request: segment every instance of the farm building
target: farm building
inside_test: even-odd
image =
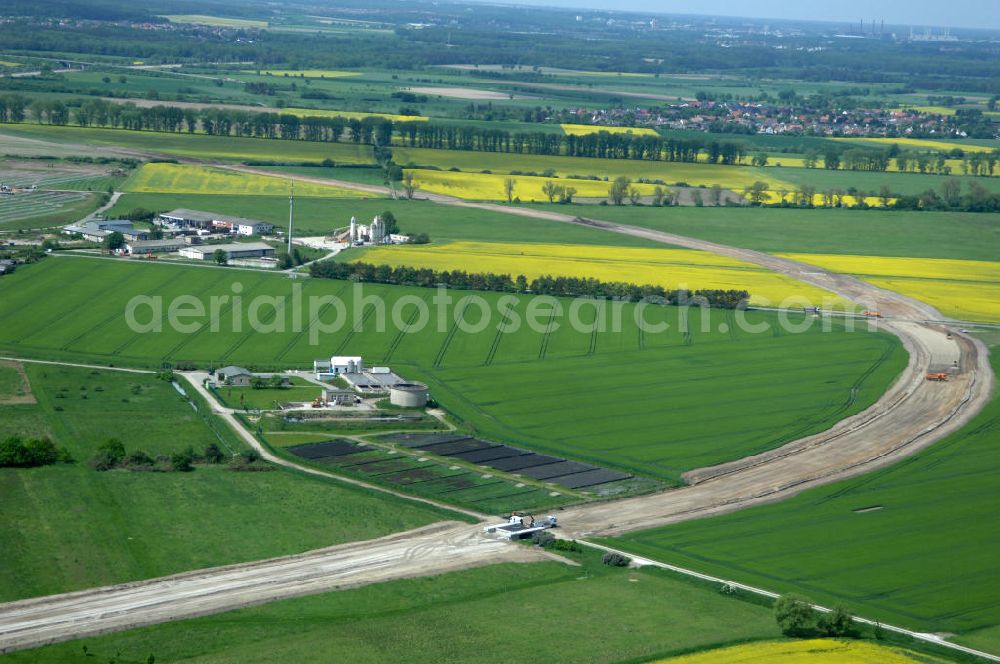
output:
[[[262,221],[182,208],[159,214],[156,219],[156,224],[187,229],[213,229],[244,236],[263,235],[273,232],[274,224]]]
[[[127,242],[130,241],[144,241],[149,240],[151,234],[148,230],[133,228],[132,230],[126,231],[122,231],[122,234]]]
[[[314,372],[318,380],[326,380],[344,374],[359,373],[364,370],[362,356],[333,356],[329,360],[323,359],[314,360]]]
[[[355,404],[358,398],[353,391],[346,389],[329,387],[323,389],[321,397],[324,402],[331,405],[351,405]]]
[[[225,252],[227,260],[254,258],[273,257],[275,253],[274,247],[261,242],[252,242],[248,243],[234,243],[226,244],[185,246],[184,242],[179,252],[181,256],[197,260],[213,260],[215,252],[219,250]]]
[[[249,386],[253,375],[248,370],[235,366],[229,366],[216,370],[216,376],[217,380],[225,385],[238,386]]]
[[[126,233],[134,231],[134,226],[131,221],[123,220],[95,220],[82,223],[72,224],[63,228],[63,233],[69,235],[82,235],[85,239],[95,242],[101,242],[107,236],[114,232]]]
[[[126,249],[133,255],[141,254],[164,253],[175,252],[186,246],[184,240],[164,239],[159,240],[138,240],[126,242]]]

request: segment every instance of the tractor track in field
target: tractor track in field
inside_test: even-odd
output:
[[[445,205],[486,210],[547,221],[579,225],[735,258],[819,287],[881,313],[885,319],[865,321],[900,338],[910,358],[899,378],[875,404],[819,433],[752,457],[686,473],[687,486],[650,495],[566,508],[558,512],[562,537],[608,536],[741,509],[790,497],[808,488],[863,474],[910,456],[965,425],[990,400],[994,378],[983,343],[951,328],[936,309],[910,298],[810,265],[758,252],[634,226],[582,218],[545,210],[460,200],[444,196],[422,194],[418,197]],[[354,543],[288,557],[187,573],[182,575],[0,605],[0,652],[143,625],[219,612],[277,599],[509,560],[539,560],[539,555],[520,547],[483,538],[478,525],[446,523],[366,542]],[[213,405],[219,415],[268,460],[305,472],[431,504],[436,503],[302,466],[269,453],[228,410]],[[388,195],[388,188],[283,173],[283,177]],[[926,382],[926,372],[954,364],[958,370],[948,382]],[[265,169],[215,164],[233,170],[269,175]],[[907,632],[940,645],[959,648],[936,637]],[[194,389],[204,392],[195,376],[186,376]],[[435,365],[442,360],[451,338],[445,340]],[[454,510],[482,518],[470,510]]]

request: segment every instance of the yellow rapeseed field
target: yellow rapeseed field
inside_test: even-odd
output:
[[[826,639],[810,639],[812,640],[760,642],[710,650],[689,655],[660,660],[658,664],[886,664],[915,664],[947,661],[921,654],[919,660],[903,649],[883,646],[868,642]]]
[[[965,320],[1000,323],[1000,262],[947,259],[811,254],[783,254],[787,257],[838,272],[855,275],[877,286],[898,292],[930,304],[947,316]]]
[[[458,269],[526,276],[529,280],[541,276],[593,277],[605,281],[626,281],[641,284],[658,284],[667,288],[712,289],[745,289],[751,293],[751,302],[755,304],[778,304],[789,298],[801,298],[789,306],[801,306],[807,303],[833,308],[850,306],[829,292],[740,261],[706,252],[685,249],[635,248],[523,243],[493,243],[461,241],[417,246],[384,246],[367,249],[357,258],[369,263],[399,265],[440,270]]]
[[[583,180],[534,176],[511,176],[495,173],[489,174],[412,169],[407,171],[414,173],[414,182],[418,184],[421,190],[471,200],[507,200],[503,182],[509,177],[515,181],[513,196],[524,202],[548,202],[548,197],[542,192],[542,187],[550,181],[562,186],[577,188],[576,198],[607,198],[611,183],[599,180]],[[634,184],[643,196],[647,196],[653,193],[656,185]]]
[[[834,140],[885,145],[897,144],[901,147],[932,149],[942,151],[948,151],[957,148],[967,152],[981,152],[985,153],[992,152],[995,148],[986,146],[927,139],[870,137],[841,137]]]
[[[384,118],[396,122],[418,121],[425,122],[430,119],[426,116],[414,116],[368,112],[358,112],[334,110],[318,109],[284,108],[279,112],[303,117],[343,117],[349,119],[363,119],[369,117],[375,117]]]
[[[550,169],[560,176],[581,175],[607,177],[610,181],[621,175],[635,181],[639,179],[662,180],[669,184],[683,182],[693,186],[706,186],[718,185],[724,188],[739,191],[759,180],[766,181],[771,189],[787,188],[791,190],[796,188],[795,184],[778,179],[780,169],[696,163],[536,155],[431,149],[397,146],[393,148],[394,160],[399,164],[411,163],[447,169],[453,167],[466,171],[491,170],[494,174],[507,173],[513,170],[541,172]]]
[[[197,194],[285,196],[290,193],[290,181],[283,178],[238,172],[208,167],[167,163],[147,163],[125,183],[124,190],[129,192]],[[295,182],[295,193],[298,197],[357,198],[363,194],[349,190],[306,182]]]
[[[766,168],[777,167],[784,167],[805,168],[805,159],[801,157],[790,157],[786,155],[774,156],[769,158],[769,162]],[[963,160],[957,159],[946,159],[945,163],[950,169],[950,173],[957,175],[962,174],[962,166]],[[895,159],[891,159],[886,170],[888,172],[899,172]],[[823,161],[821,157],[818,161],[818,169],[822,169]],[[994,176],[1000,176],[1000,171],[997,171]],[[911,170],[909,172],[915,172]]]
[[[566,135],[586,135],[603,131],[613,134],[626,134],[630,133],[636,135],[658,136],[658,134],[654,129],[648,128],[641,128],[572,124],[560,124],[561,127]]]
[[[915,110],[924,113],[928,113],[946,116],[952,116],[956,114],[956,109],[952,107],[936,106],[925,106],[917,105],[915,106],[907,106],[904,108]]]
[[[355,72],[336,70],[325,70],[312,69],[308,70],[260,70],[261,75],[267,75],[285,77],[320,78],[337,78],[358,76],[360,72]],[[255,71],[246,73],[257,73]]]
[[[795,198],[794,190],[789,189],[785,191],[784,196],[780,191],[770,190],[766,192],[767,196],[765,203],[770,204],[775,204],[780,203],[783,199],[788,202],[794,202]],[[854,207],[858,205],[858,197],[849,195],[845,195],[842,197],[838,197],[843,207]],[[876,196],[867,196],[863,198],[867,205],[871,207],[882,207],[882,200]],[[824,196],[816,193],[813,197],[813,204],[819,208],[824,205]],[[894,198],[889,198],[889,205],[893,204],[897,200]]]

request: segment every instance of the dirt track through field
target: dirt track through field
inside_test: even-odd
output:
[[[538,551],[483,537],[464,523],[444,522],[374,540],[342,545],[303,554],[245,564],[208,569],[157,579],[10,603],[0,606],[0,653],[37,646],[70,638],[128,629],[140,625],[199,616],[280,599],[503,562],[534,562],[548,558]]]
[[[805,489],[870,471],[915,453],[967,423],[989,400],[994,380],[983,343],[928,320],[942,320],[942,315],[930,306],[849,277],[775,256],[638,227],[583,219],[555,212],[485,203],[472,203],[438,195],[420,195],[440,204],[487,210],[554,222],[577,224],[737,258],[823,288],[885,314],[878,326],[900,337],[911,356],[908,365],[896,382],[875,405],[823,432],[752,458],[688,473],[690,486],[653,495],[571,508],[559,512],[563,536],[611,535],[734,510],[795,495]],[[482,538],[479,525],[448,525],[427,533],[408,533],[280,559],[197,572],[165,579],[0,605],[0,650],[22,648],[88,634],[221,611],[289,596],[418,575],[441,573],[465,566],[517,559],[527,554],[519,547]],[[314,177],[285,176],[377,193],[387,193],[384,188]],[[934,383],[924,380],[925,372],[955,363],[957,374],[948,382]],[[228,166],[236,170],[267,173],[264,169]]]

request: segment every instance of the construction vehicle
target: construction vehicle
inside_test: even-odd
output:
[[[325,405],[322,397],[317,397],[312,401],[311,406],[313,408],[321,408]]]
[[[926,374],[926,380],[930,381],[939,382],[945,382],[949,380],[949,377],[947,373],[939,372],[935,372]]]
[[[880,312],[876,310],[866,310],[862,312],[863,316],[874,318],[881,318],[882,316]]]
[[[533,516],[528,513],[515,511],[511,513],[506,523],[484,526],[484,532],[488,534],[495,534],[512,540],[529,539],[536,533],[551,528],[557,527],[557,517],[550,515],[540,522],[536,522]]]

